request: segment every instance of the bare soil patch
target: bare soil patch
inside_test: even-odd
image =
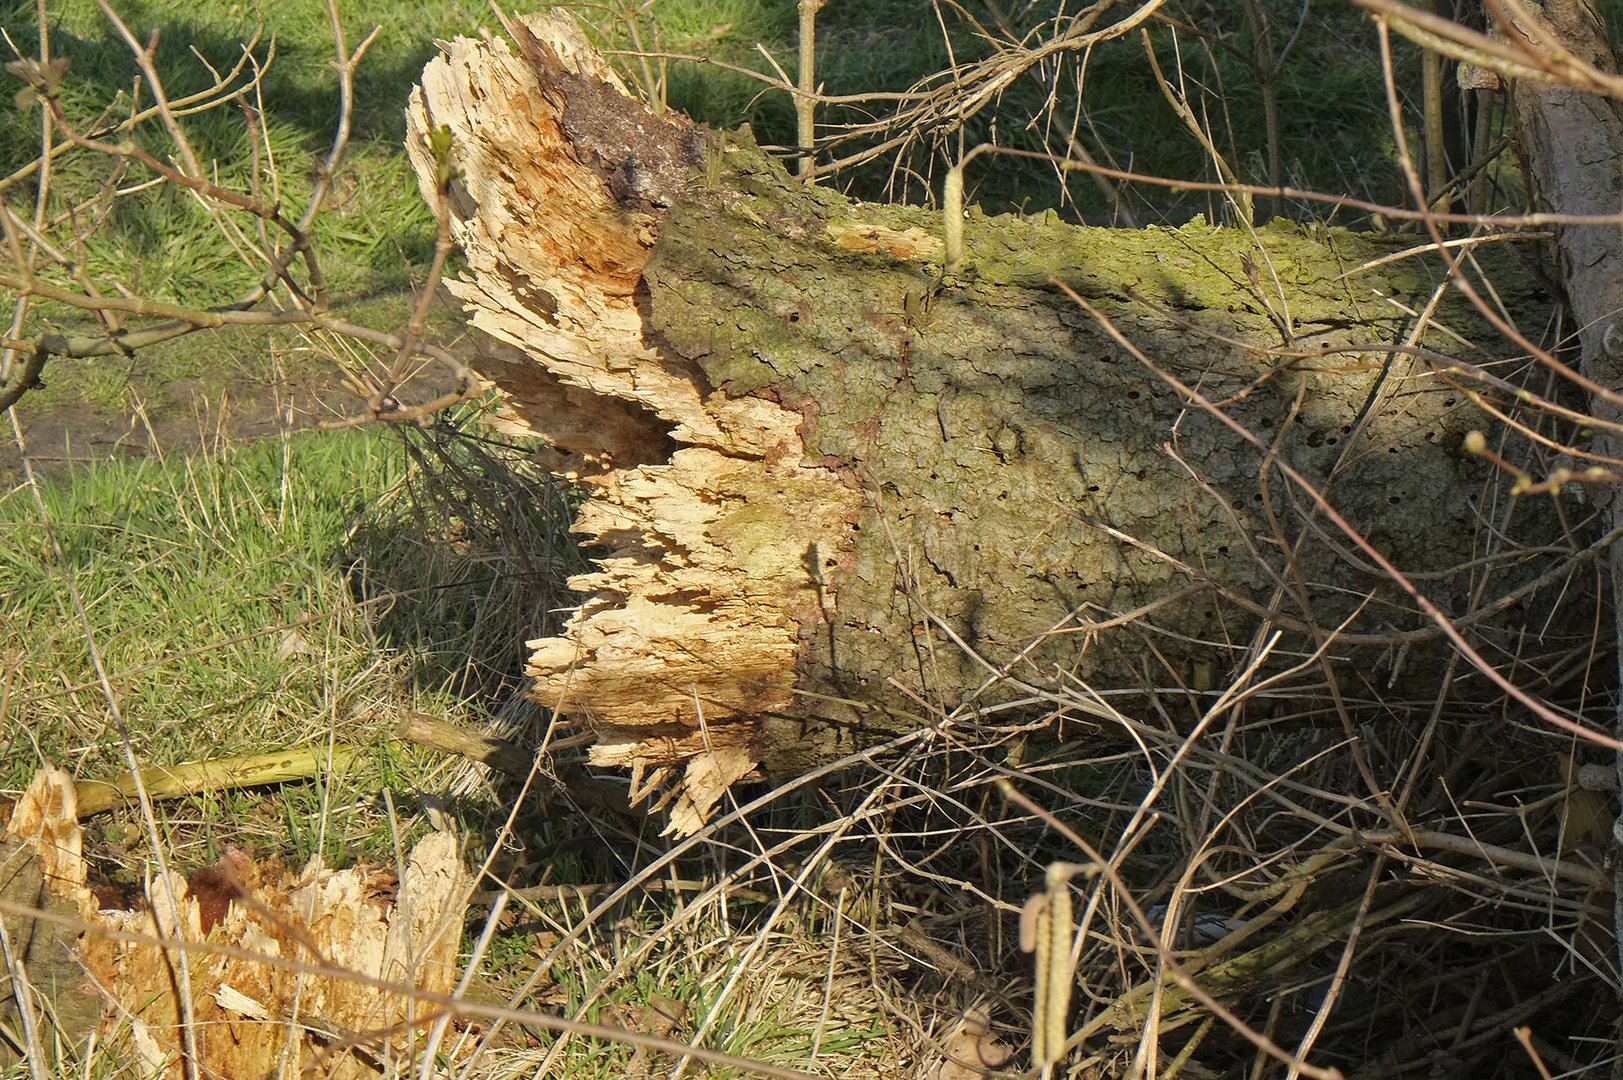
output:
[[[198,335],[127,358],[57,361],[44,372],[45,388],[28,394],[15,406],[28,455],[37,470],[58,475],[89,463],[184,454],[321,426],[362,411],[363,402],[351,389],[345,368],[356,368],[358,357],[341,357],[285,332],[243,330]],[[394,396],[407,406],[425,403],[455,388],[455,374],[432,363],[413,376]],[[436,313],[433,339],[466,357],[482,348],[444,307]],[[7,428],[6,438],[0,440],[0,482],[12,483],[22,476],[23,450]],[[408,299],[391,298],[403,314]]]

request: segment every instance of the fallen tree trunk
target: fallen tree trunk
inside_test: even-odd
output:
[[[790,773],[867,741],[953,714],[1062,691],[1078,709],[1108,713],[1086,686],[1200,697],[1223,687],[1280,631],[1265,672],[1300,665],[1320,684],[1327,674],[1308,660],[1321,648],[1339,661],[1349,701],[1433,690],[1436,628],[1268,463],[1286,459],[1329,495],[1341,515],[1427,590],[1493,660],[1515,656],[1530,669],[1571,646],[1557,627],[1524,633],[1550,610],[1543,585],[1571,584],[1555,562],[1581,550],[1583,507],[1510,500],[1490,465],[1463,448],[1467,432],[1492,425],[1461,386],[1512,395],[1480,315],[1448,293],[1438,262],[1397,256],[1405,244],[1282,223],[1259,229],[1104,230],[970,212],[963,263],[944,273],[941,214],[911,207],[863,205],[793,180],[746,136],[709,133],[635,103],[566,22],[536,18],[515,27],[521,49],[460,38],[427,68],[409,111],[411,154],[429,198],[440,167],[427,135],[449,129],[453,228],[469,268],[451,287],[476,326],[525,354],[480,372],[506,394],[505,422],[545,441],[548,463],[590,493],[576,530],[603,550],[599,571],[571,582],[586,598],[561,636],[532,643],[536,697],[597,724],[596,762],[633,766],[646,790],[684,768],[672,828],[692,830],[731,783],[759,768]],[[1084,297],[1140,349],[1262,439],[1266,452],[1239,438],[1118,343],[1071,297]],[[1546,302],[1535,284],[1485,246],[1478,255],[1505,310],[1531,325],[1542,321]]]

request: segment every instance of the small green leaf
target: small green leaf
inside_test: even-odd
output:
[[[449,126],[443,125],[429,133],[428,137],[429,145],[436,158],[443,162],[449,158],[453,142],[453,134]]]

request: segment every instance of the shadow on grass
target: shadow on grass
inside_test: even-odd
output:
[[[406,446],[416,465],[409,479],[363,514],[340,557],[351,591],[375,611],[374,630],[382,644],[414,658],[410,677],[418,689],[479,700],[494,709],[522,683],[527,641],[557,632],[574,602],[564,582],[587,566],[570,529],[576,506],[571,491],[529,463],[521,449],[449,420],[433,427],[406,433]]]

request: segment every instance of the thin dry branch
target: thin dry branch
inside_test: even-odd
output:
[[[24,222],[8,205],[0,206],[0,226],[11,263],[0,275],[0,287],[15,295],[12,325],[0,343],[0,412],[38,385],[52,357],[89,358],[124,355],[196,332],[227,325],[304,327],[359,339],[395,351],[394,362],[369,390],[364,410],[338,425],[381,421],[416,423],[479,392],[481,386],[471,371],[446,349],[422,340],[428,310],[451,249],[444,207],[439,207],[439,240],[421,292],[399,332],[372,330],[333,316],[326,277],[312,236],[350,142],[356,71],[381,31],[379,26],[350,51],[336,4],[329,4],[341,104],[333,136],[301,213],[295,219],[284,213],[274,159],[258,156],[247,193],[223,186],[205,169],[188,136],[183,119],[237,102],[257,89],[271,58],[257,62],[250,41],[235,65],[222,74],[210,68],[216,83],[206,92],[170,101],[153,60],[157,41],[141,44],[105,0],[103,12],[127,45],[156,104],[110,127],[101,121],[82,132],[70,121],[58,97],[63,70],[48,61],[48,29],[43,23],[40,59],[21,57],[8,68],[26,81],[42,112],[42,147],[35,163],[0,182],[0,190],[35,176],[39,177],[36,221]],[[85,215],[69,213],[50,223],[41,217],[53,185],[53,161],[69,151],[111,161],[116,176],[134,166],[151,173],[152,181],[119,191],[104,185],[99,200],[128,196],[152,184],[170,185],[192,193],[226,235],[244,239],[234,215],[245,215],[260,227],[258,245],[235,244],[260,281],[233,304],[210,308],[144,299],[120,289],[100,289],[86,271],[81,250],[106,211]],[[447,366],[455,373],[458,387],[421,406],[402,406],[397,394],[419,356]],[[36,298],[84,311],[100,323],[99,332],[64,333],[50,328],[24,335]],[[160,120],[182,163],[174,167],[138,145],[132,137],[142,121]],[[48,279],[64,272],[77,285],[71,289]],[[245,123],[259,127],[254,111],[246,110]],[[240,77],[252,65],[252,79]],[[442,189],[453,180],[447,171]]]
[[[1408,595],[1458,651],[1497,686],[1550,725],[1598,745],[1623,752],[1623,741],[1573,720],[1537,700],[1481,656],[1450,619],[1429,598],[1360,533],[1345,521],[1319,490],[1287,462],[1274,457],[1273,464],[1361,552]],[[1268,445],[1214,405],[1201,393],[1165,371],[1131,342],[1108,316],[1057,279],[1054,283],[1106,330],[1123,348],[1199,408],[1214,417],[1270,458]]]
[[[1453,20],[1394,0],[1353,0],[1359,6],[1385,19],[1395,30],[1422,47],[1484,71],[1490,71],[1510,79],[1524,79],[1569,87],[1593,94],[1623,99],[1623,78],[1596,66],[1593,56],[1578,55],[1560,42],[1559,35],[1535,12],[1519,4],[1486,4],[1503,37],[1497,38],[1466,28]]]

